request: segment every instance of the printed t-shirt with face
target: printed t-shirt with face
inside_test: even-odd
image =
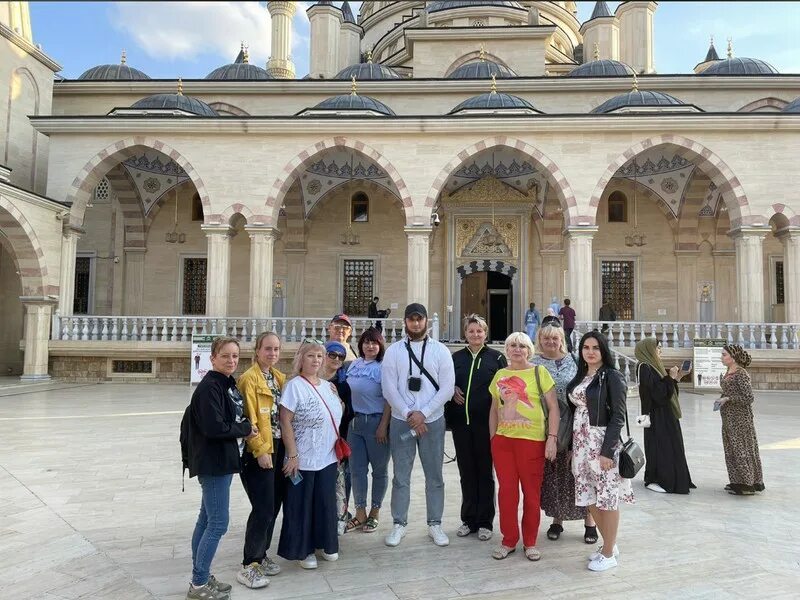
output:
[[[299,470],[318,471],[337,461],[334,448],[342,415],[341,402],[332,383],[322,380],[319,385],[313,386],[302,377],[298,376],[293,378],[286,384],[281,397],[281,405],[294,413],[292,424],[299,461]],[[328,411],[333,415],[333,423]]]
[[[544,414],[539,397],[539,390],[536,380],[535,369],[513,370],[506,368],[497,371],[490,385],[489,390],[493,398],[494,410],[498,410],[498,425],[496,433],[505,437],[538,441],[546,441],[545,421]],[[555,384],[549,372],[544,367],[539,367],[539,377],[544,394],[554,388]]]
[[[271,371],[263,372],[262,373],[265,378],[266,384],[272,395],[273,401],[270,410],[270,422],[273,439],[281,439],[281,434],[279,416],[279,406],[281,398],[281,391]]]

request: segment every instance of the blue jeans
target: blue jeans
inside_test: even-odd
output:
[[[536,335],[538,327],[537,323],[526,324],[526,331],[528,336],[535,345]]]
[[[368,481],[368,469],[372,466],[372,497],[371,508],[380,508],[388,486],[388,465],[390,450],[388,443],[379,444],[376,439],[376,430],[382,417],[382,413],[370,414],[356,413],[349,426],[348,439],[352,452],[349,460],[349,464],[355,508],[366,508]]]
[[[420,437],[412,437],[406,440],[401,440],[401,435],[410,429],[409,425],[403,420],[392,418],[390,425],[390,445],[394,471],[391,500],[392,517],[395,524],[406,525],[410,498],[410,481],[416,454],[418,448],[425,478],[425,490],[428,525],[440,525],[444,506],[444,483],[442,473],[444,452],[445,420],[442,416],[435,421],[426,424],[428,432]]]
[[[229,512],[230,490],[233,474],[218,476],[197,476],[202,489],[202,497],[200,510],[192,538],[192,583],[196,586],[204,585],[208,582],[211,564],[222,536],[226,533],[229,522]]]

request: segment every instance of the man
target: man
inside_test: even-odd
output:
[[[445,345],[427,336],[428,321],[426,308],[422,304],[413,303],[406,306],[404,318],[407,337],[391,345],[386,351],[382,364],[382,388],[384,396],[391,406],[390,447],[394,470],[392,487],[391,508],[394,523],[392,531],[384,538],[387,546],[398,546],[405,535],[410,497],[410,478],[418,449],[426,482],[426,495],[428,534],[437,546],[447,546],[450,542],[441,525],[444,502],[444,483],[442,473],[445,431],[444,404],[453,397],[455,381],[454,368],[451,354]]]
[[[368,306],[368,314],[367,316],[371,319],[375,318],[379,318],[378,309],[377,304],[378,306],[379,297],[375,296],[371,301]]]
[[[524,319],[527,334],[533,343],[535,344],[536,334],[538,328],[541,322],[541,318],[539,312],[535,307],[535,303],[531,302],[528,309],[525,314]]]
[[[607,334],[609,330],[608,322],[613,322],[617,320],[616,314],[613,308],[610,304],[606,302],[600,307],[599,311],[598,320],[604,323],[603,324],[600,331],[604,334]]]
[[[566,298],[564,301],[564,305],[559,311],[559,317],[562,321],[566,338],[568,350],[571,354],[573,351],[573,347],[572,334],[575,328],[576,316],[575,310],[571,308],[570,303],[571,305],[570,299]]]
[[[353,350],[348,341],[351,335],[352,329],[352,322],[348,315],[341,313],[333,316],[328,326],[328,340],[341,343],[346,348],[346,358],[343,365],[345,368],[358,358]]]

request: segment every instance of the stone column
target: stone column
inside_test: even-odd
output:
[[[566,233],[568,262],[567,285],[564,296],[571,299],[571,307],[575,310],[577,320],[592,320],[597,316],[594,306],[592,244],[593,238],[597,231],[598,227],[581,227],[579,228],[567,228]]]
[[[124,269],[123,314],[137,316],[142,314],[143,310],[143,291],[145,272],[145,258],[146,248],[142,247],[124,247],[124,258],[125,262]]]
[[[741,228],[731,234],[734,239],[736,255],[736,272],[738,303],[738,317],[737,321],[747,323],[762,323],[765,319],[764,280],[763,257],[763,243],[768,231],[763,229],[747,228]]]
[[[251,239],[250,256],[250,296],[248,316],[258,318],[268,318],[272,316],[273,249],[276,232],[275,228],[260,226],[246,226],[245,230]]]
[[[428,307],[429,295],[429,288],[430,254],[429,249],[432,227],[405,227],[404,230],[408,238],[408,253],[407,276],[408,303],[419,302],[428,308],[430,317],[433,311]]]
[[[286,303],[286,316],[295,317],[303,316],[304,308],[304,283],[305,261],[307,250],[304,248],[288,248],[284,250],[287,260],[288,277],[287,278],[287,287],[285,295]]]
[[[24,296],[20,297],[24,308],[24,338],[25,344],[23,373],[20,379],[31,381],[51,379],[48,373],[49,341],[52,309],[56,302],[53,298],[34,296]]]
[[[677,321],[697,322],[701,319],[697,308],[699,297],[698,293],[697,260],[699,254],[698,250],[675,250],[677,273]],[[707,277],[713,281],[713,273]]]
[[[61,266],[59,278],[59,296],[58,309],[61,316],[73,315],[75,274],[77,247],[78,240],[83,230],[68,225],[64,225],[61,243]]]
[[[785,319],[787,323],[800,323],[800,228],[790,230],[778,236],[784,246],[784,259],[783,263],[785,307]]]
[[[233,232],[228,225],[204,225],[200,228],[206,233],[208,241],[206,281],[206,316],[211,317],[226,317],[228,308],[228,297],[230,277],[230,240]]]

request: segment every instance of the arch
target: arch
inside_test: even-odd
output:
[[[44,260],[44,253],[41,245],[32,227],[19,209],[9,200],[0,195],[0,230],[7,239],[13,249],[12,253],[21,279],[23,295],[28,296],[45,296],[58,294],[58,286],[47,285],[46,281],[48,274],[48,270]]]
[[[449,77],[451,73],[461,66],[469,63],[478,61],[482,58],[488,61],[496,63],[512,70],[505,61],[496,56],[496,55],[484,52],[482,56],[481,51],[473,51],[463,55],[454,61],[447,69],[444,76],[445,78]]]
[[[383,194],[387,194],[392,196],[390,203],[403,212],[403,208],[400,199],[385,187],[369,180],[363,180],[356,179],[343,183],[330,189],[319,198],[309,212],[305,213],[305,205],[303,208],[304,218],[308,219],[335,194],[345,195],[349,204],[352,199],[353,194],[360,192],[368,192],[367,196],[370,200]]]
[[[251,116],[248,112],[234,105],[224,102],[214,102],[207,105],[212,108],[221,114],[226,113],[232,116],[242,116],[246,117]]]
[[[370,146],[360,141],[340,136],[320,141],[294,156],[284,168],[282,173],[274,182],[266,201],[268,215],[263,217],[266,225],[274,226],[277,222],[281,205],[285,196],[305,165],[328,149],[340,147],[350,148],[371,159],[381,166],[394,185],[403,207],[408,225],[412,223],[412,201],[408,187],[394,166],[379,152]]]
[[[475,143],[458,152],[456,156],[447,163],[437,176],[432,185],[424,205],[432,211],[451,173],[469,158],[485,150],[497,147],[506,147],[517,150],[527,155],[544,168],[549,174],[550,183],[555,190],[565,215],[564,220],[566,225],[578,225],[579,217],[575,195],[560,168],[548,157],[533,146],[524,141],[506,136],[495,136]],[[591,216],[591,223],[585,223],[587,217],[580,216],[580,225],[594,225],[594,215]]]
[[[105,175],[111,188],[115,193],[120,210],[123,216],[124,229],[124,247],[145,247],[145,221],[141,199],[126,170],[119,163]]]
[[[773,108],[777,111],[781,111],[789,102],[773,97],[768,97],[751,102],[740,108],[739,108],[737,112],[755,112],[768,107]]]
[[[596,185],[590,200],[590,206],[595,210],[591,220],[596,220],[597,209],[603,192],[618,169],[635,156],[648,149],[662,145],[673,145],[684,149],[684,155],[698,159],[696,167],[702,170],[715,184],[724,198],[734,198],[728,208],[732,228],[765,221],[764,216],[752,214],[749,202],[742,185],[727,164],[709,149],[700,143],[685,137],[673,134],[662,134],[641,141],[631,146],[610,163]]]
[[[73,224],[79,226],[83,223],[86,206],[94,189],[105,174],[114,166],[136,153],[137,149],[145,148],[158,151],[169,157],[182,167],[194,185],[199,195],[203,205],[206,222],[213,222],[217,215],[211,214],[211,205],[207,190],[204,182],[189,161],[184,158],[182,154],[161,140],[146,136],[135,136],[117,142],[100,151],[86,163],[72,183],[66,199],[72,206],[70,210],[70,218]]]
[[[242,215],[246,220],[249,225],[254,222],[254,215],[251,209],[245,205],[240,203],[234,203],[223,210],[218,219],[223,223],[229,224],[236,214]]]
[[[772,209],[774,213],[770,219],[771,222],[774,218],[778,222],[793,227],[800,226],[800,216],[792,208],[780,203],[772,204]]]
[[[460,281],[463,281],[467,276],[477,272],[488,271],[502,273],[510,278],[513,284],[517,282],[517,278],[518,268],[514,265],[499,259],[485,259],[479,260],[471,261],[461,265],[456,268]]]

